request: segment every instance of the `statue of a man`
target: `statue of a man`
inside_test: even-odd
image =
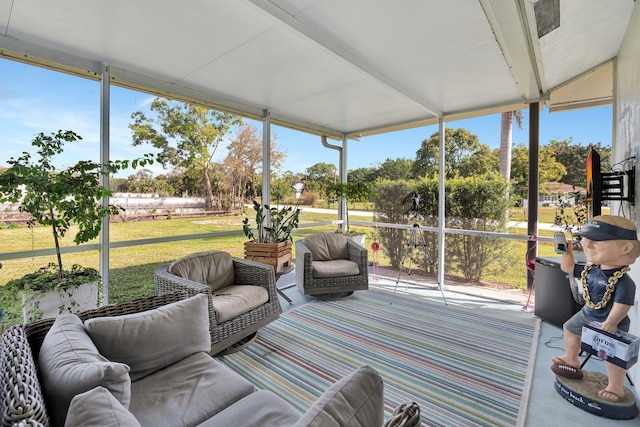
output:
[[[601,330],[614,334],[619,330],[629,332],[630,320],[627,314],[634,302],[636,286],[632,279],[626,274],[630,267],[640,255],[640,243],[634,223],[623,217],[607,215],[602,215],[593,218],[584,228],[574,235],[582,237],[581,243],[588,262],[580,274],[575,262],[571,243],[567,245],[567,251],[562,257],[560,269],[571,276],[581,277],[581,285],[584,291],[585,306],[563,325],[565,350],[564,356],[552,358],[554,373],[562,376],[564,372],[570,371],[567,376],[575,377],[581,373],[578,355],[580,351],[582,327],[593,321],[599,322]],[[598,392],[599,397],[610,402],[615,402],[624,399],[624,382],[626,370],[610,362],[606,362],[608,385]]]

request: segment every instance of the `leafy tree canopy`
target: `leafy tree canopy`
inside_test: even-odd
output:
[[[319,162],[311,166],[306,169],[306,176],[305,183],[307,191],[313,191],[324,194],[327,182],[333,182],[337,180],[337,169],[335,165],[323,162]]]
[[[445,179],[451,179],[458,176],[475,176],[486,172],[494,168],[498,161],[486,145],[480,143],[477,136],[462,128],[455,129],[451,128],[445,128]],[[434,132],[429,139],[423,141],[421,147],[416,153],[416,159],[413,165],[413,173],[415,177],[438,177],[439,163],[439,132]]]
[[[11,166],[0,174],[0,202],[20,203],[20,211],[29,213],[39,224],[50,227],[53,235],[58,263],[58,276],[62,278],[63,268],[59,243],[59,239],[64,236],[73,224],[77,224],[79,229],[73,239],[76,244],[84,243],[98,236],[102,225],[101,220],[109,214],[118,214],[120,208],[112,205],[105,207],[100,204],[101,199],[111,195],[110,191],[101,184],[101,176],[130,167],[143,166],[152,162],[146,155],[144,159],[114,161],[104,164],[83,160],[63,170],[57,170],[54,164],[54,158],[63,153],[65,143],[78,141],[83,139],[74,132],[61,130],[51,135],[38,134],[31,143],[38,150],[35,160],[30,153],[26,152],[16,159],[12,158],[6,162]]]
[[[395,159],[387,158],[384,162],[380,163],[376,169],[375,178],[394,180],[407,180],[412,178],[412,170],[414,161],[406,158],[399,158]],[[372,182],[372,180],[367,182]]]
[[[604,173],[610,170],[611,147],[603,146],[601,142],[584,145],[574,143],[572,137],[567,140],[550,140],[549,145],[555,152],[556,160],[564,166],[566,170],[565,174],[559,181],[567,184],[584,187],[586,184],[586,175],[585,170],[586,160],[590,150],[593,148],[600,154],[601,160],[601,169]]]
[[[135,122],[129,125],[132,132],[133,145],[150,144],[160,151],[156,158],[165,166],[169,164],[177,167],[201,169],[203,174],[202,182],[207,200],[207,208],[211,209],[214,202],[213,189],[211,185],[211,175],[213,157],[222,140],[230,131],[232,127],[241,123],[241,119],[231,114],[220,112],[195,105],[171,102],[165,99],[157,98],[152,103],[150,109],[154,113],[154,117],[148,117],[141,111],[134,112],[131,117]]]

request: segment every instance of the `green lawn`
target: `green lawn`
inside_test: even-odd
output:
[[[206,218],[159,220],[153,221],[110,224],[110,238],[112,242],[176,235],[185,235],[238,229],[239,235],[111,249],[110,254],[110,301],[116,302],[153,294],[153,271],[161,265],[193,252],[215,249],[227,251],[235,256],[242,257],[245,237],[241,232],[243,216],[225,216]],[[521,288],[526,287],[526,273],[524,261],[527,248],[525,241],[504,240],[508,250],[508,260],[491,267],[483,279]],[[23,251],[53,247],[49,229],[42,227],[32,228],[10,228],[0,229],[0,246],[3,252]],[[2,261],[4,266],[0,271],[0,285],[56,260],[54,256]],[[99,261],[97,251],[63,254],[63,261],[66,266],[76,263],[97,268]],[[336,219],[334,214],[302,213],[301,224]],[[293,232],[294,241],[314,232],[335,230],[335,225],[298,229]],[[539,243],[537,251],[540,256],[555,256],[551,243]],[[552,222],[555,210],[551,208],[540,208],[540,222]],[[367,233],[367,248],[372,240],[374,229],[367,227],[351,227]],[[74,246],[72,239],[75,230],[71,230],[62,242],[62,246]],[[522,210],[513,210],[510,214],[514,220],[521,220]],[[372,217],[359,217],[352,215],[350,220],[371,221]],[[381,251],[380,266],[388,265],[388,260]],[[541,230],[540,236],[552,236],[553,232]],[[526,230],[520,229],[514,232],[525,234]]]

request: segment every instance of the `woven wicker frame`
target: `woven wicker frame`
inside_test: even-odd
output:
[[[212,346],[211,354],[214,355],[222,351],[246,337],[256,332],[262,327],[278,318],[281,311],[276,289],[276,282],[273,267],[253,261],[232,257],[234,270],[235,285],[254,285],[263,286],[268,292],[269,297],[268,301],[260,306],[233,319],[219,324],[212,302],[213,295],[210,287],[175,275],[168,271],[168,265],[163,266],[156,270],[154,277],[157,294],[179,291],[191,296],[201,293],[207,295],[209,302],[209,317]]]
[[[355,291],[368,289],[368,254],[367,250],[350,239],[347,239],[348,259],[357,263],[359,267],[360,274],[353,276],[348,276],[329,278],[314,278],[312,265],[313,257],[311,252],[301,240],[296,241],[296,285],[304,295],[313,295]]]

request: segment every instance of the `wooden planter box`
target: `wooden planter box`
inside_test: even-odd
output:
[[[284,242],[274,243],[260,243],[252,241],[244,243],[244,258],[269,265],[274,267],[275,272],[279,272],[283,267],[290,266],[292,261],[291,248],[291,241],[288,240]]]

